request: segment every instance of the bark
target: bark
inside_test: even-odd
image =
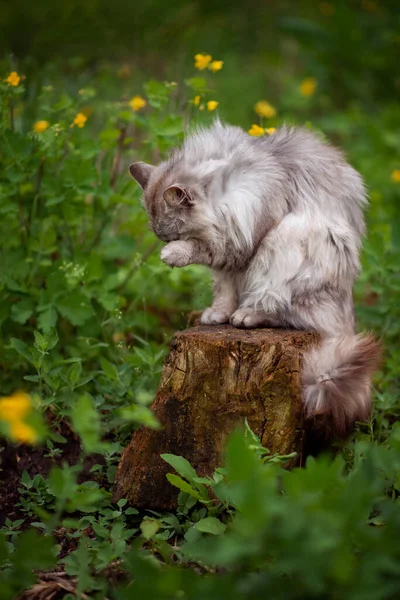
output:
[[[134,432],[132,441],[123,453],[118,469],[114,488],[113,501],[124,497],[135,507],[168,510],[176,508],[178,491],[166,481],[166,474],[174,470],[159,457],[163,452],[185,456],[200,476],[211,475],[217,466],[221,466],[224,445],[229,434],[247,417],[250,426],[271,453],[287,454],[294,451],[298,453],[297,464],[302,462],[304,436],[300,373],[302,351],[319,341],[316,333],[272,329],[240,330],[225,326],[198,326],[176,334],[172,340],[170,352],[165,362],[158,392],[152,408],[162,425],[162,430],[140,429]]]

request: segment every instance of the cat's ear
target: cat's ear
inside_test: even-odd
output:
[[[148,183],[151,174],[155,167],[146,163],[142,162],[138,162],[130,165],[129,170],[131,175],[140,185],[144,190]]]
[[[172,185],[165,189],[163,193],[163,197],[166,203],[171,206],[189,206],[194,203],[193,198],[190,192],[186,189],[178,185]]]

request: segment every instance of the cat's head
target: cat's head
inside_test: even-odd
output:
[[[151,228],[160,239],[167,242],[194,237],[200,238],[205,237],[208,223],[206,205],[207,205],[204,187],[194,173],[178,165],[167,162],[155,167],[143,162],[132,163],[129,169],[131,176],[143,187],[143,203],[149,218]]]

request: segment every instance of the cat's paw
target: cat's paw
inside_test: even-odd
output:
[[[239,328],[255,328],[260,327],[266,324],[266,317],[265,313],[255,311],[251,309],[247,308],[240,308],[234,312],[230,318],[230,322],[234,327]]]
[[[210,306],[209,308],[205,309],[202,314],[200,319],[200,323],[204,325],[214,325],[228,323],[229,321],[230,314],[221,310],[216,310]]]
[[[191,263],[192,255],[192,248],[191,244],[186,241],[178,241],[180,240],[170,242],[162,249],[160,257],[163,262],[172,267],[181,267],[189,265]]]

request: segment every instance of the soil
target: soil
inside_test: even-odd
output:
[[[24,528],[32,520],[18,505],[20,497],[21,478],[23,471],[27,471],[31,478],[38,473],[46,478],[53,465],[61,465],[64,461],[71,465],[77,464],[81,452],[79,439],[69,428],[67,424],[61,424],[59,432],[67,441],[58,446],[62,453],[55,459],[49,458],[47,447],[34,447],[21,444],[17,445],[5,442],[4,446],[0,448],[0,526],[4,525],[6,518],[12,520],[25,519]],[[92,455],[85,460],[83,470],[79,478],[80,483],[88,479],[94,479],[89,473],[92,466],[97,463],[104,464],[104,458],[100,455]]]

